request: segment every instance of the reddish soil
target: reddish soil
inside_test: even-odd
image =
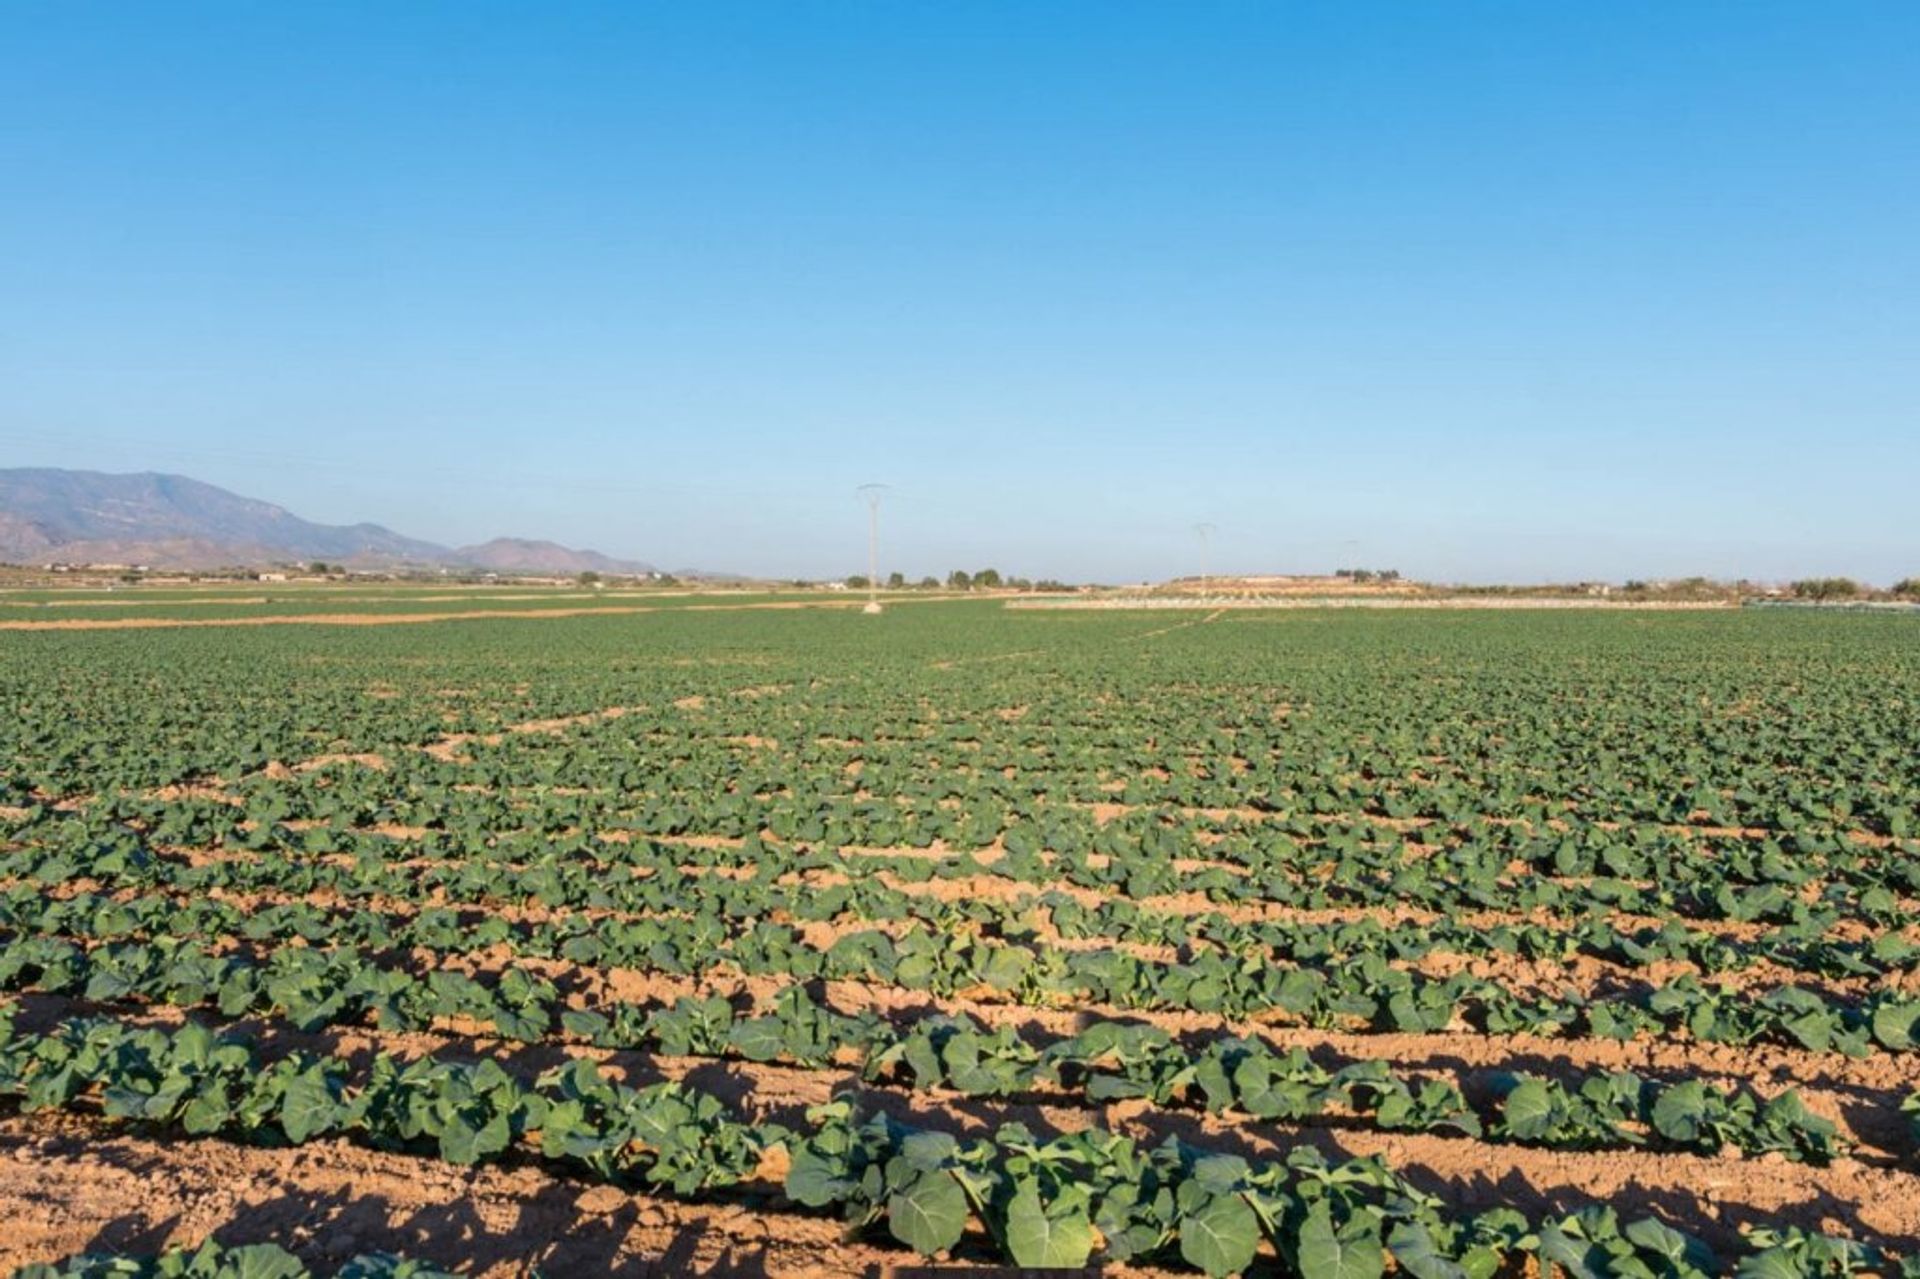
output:
[[[253,1149],[216,1141],[150,1140],[71,1116],[41,1115],[0,1120],[0,1197],[9,1207],[0,1238],[0,1271],[95,1248],[152,1250],[172,1244],[194,1246],[212,1234],[227,1243],[274,1242],[329,1270],[361,1251],[399,1251],[488,1279],[544,1274],[721,1275],[766,1274],[831,1279],[873,1271],[900,1256],[898,1250],[846,1243],[840,1223],[830,1218],[763,1211],[751,1201],[694,1206],[560,1178],[539,1167],[461,1168],[432,1159],[370,1151],[341,1141],[321,1141],[293,1150]]]

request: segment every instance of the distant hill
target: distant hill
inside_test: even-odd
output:
[[[315,560],[358,567],[447,567],[518,573],[648,573],[652,566],[544,541],[505,538],[458,549],[404,536],[378,524],[326,525],[301,519],[283,508],[182,476],[147,472],[127,474],[45,468],[0,469],[0,561],[19,563],[115,563],[171,568],[211,568]]]
[[[616,559],[589,549],[575,550],[550,541],[513,538],[497,538],[485,543],[459,548],[452,553],[457,562],[492,571],[516,573],[545,572],[594,572],[620,574],[656,572],[650,565]]]

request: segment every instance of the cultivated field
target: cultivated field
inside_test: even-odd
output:
[[[300,1274],[243,1245],[278,1243],[317,1275],[855,1274],[932,1256],[958,1267],[1103,1265],[1110,1275],[1246,1271],[1324,1279],[1485,1279],[1557,1269],[1578,1279],[1920,1274],[1920,929],[1920,622],[1913,617],[1564,611],[1042,611],[933,599],[862,618],[841,600],[489,599],[387,590],[388,599],[185,598],[83,607],[52,596],[0,601],[0,625],[99,617],[202,625],[0,629],[0,1273],[89,1251],[144,1255],[216,1241],[195,1273]]]

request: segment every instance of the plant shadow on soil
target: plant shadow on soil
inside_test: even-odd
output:
[[[1915,1141],[1899,1108],[1912,1089],[1905,1087],[1875,1087],[1829,1076],[1794,1083],[1803,1090],[1810,1085],[1846,1100],[1838,1103],[1839,1116],[1848,1132],[1842,1134],[1858,1141],[1855,1154],[1891,1162],[1908,1160],[1913,1157]],[[1495,1103],[1500,1095],[1499,1081],[1510,1074],[1530,1074],[1571,1083],[1593,1072],[1550,1052],[1516,1053],[1496,1067],[1473,1063],[1453,1054],[1438,1054],[1419,1062],[1401,1062],[1404,1067],[1428,1070],[1456,1079],[1470,1100],[1483,1109]],[[1656,1079],[1686,1078],[1684,1073],[1641,1070],[1644,1077]],[[1731,1072],[1722,1072],[1722,1082],[1750,1082]],[[1768,1097],[1783,1090],[1778,1082],[1761,1086]]]
[[[145,1253],[158,1251],[166,1247],[170,1238],[181,1219],[179,1214],[157,1217],[142,1213],[127,1213],[115,1218],[104,1225],[88,1240],[86,1251]]]
[[[1564,1216],[1601,1201],[1616,1209],[1625,1221],[1651,1215],[1698,1236],[1717,1249],[1739,1247],[1741,1230],[1746,1227],[1791,1225],[1878,1242],[1903,1253],[1920,1241],[1886,1234],[1862,1220],[1858,1206],[1816,1185],[1805,1185],[1795,1203],[1771,1212],[1721,1198],[1712,1191],[1651,1187],[1629,1180],[1600,1194],[1574,1177],[1548,1176],[1560,1161],[1556,1151],[1528,1148],[1522,1156],[1524,1163],[1496,1175],[1466,1167],[1443,1168],[1405,1154],[1391,1158],[1394,1170],[1418,1190],[1442,1197],[1471,1212],[1504,1206],[1517,1207],[1533,1216]],[[1283,1158],[1287,1148],[1305,1144],[1336,1163],[1362,1154],[1342,1140],[1343,1131],[1363,1129],[1364,1125],[1328,1125],[1282,1129],[1251,1122],[1230,1133],[1206,1130],[1201,1116],[1162,1111],[1140,1114],[1128,1122],[1137,1136],[1151,1143],[1173,1136],[1184,1142],[1253,1159]],[[1793,1179],[1800,1165],[1746,1161],[1744,1171],[1755,1180]],[[1471,1159],[1477,1143],[1464,1138],[1457,1143],[1464,1159]]]
[[[647,1223],[648,1201],[624,1194],[612,1210],[600,1211],[580,1203],[594,1188],[558,1181],[515,1203],[516,1217],[503,1228],[489,1226],[464,1198],[406,1210],[377,1195],[358,1195],[350,1188],[329,1191],[289,1189],[248,1205],[243,1220],[221,1226],[212,1237],[224,1244],[277,1243],[308,1262],[330,1270],[359,1254],[389,1251],[474,1273],[502,1267],[520,1275],[634,1277],[697,1275],[720,1279],[767,1279],[769,1272],[764,1248],[736,1245],[715,1250],[709,1243],[710,1223],[697,1220],[664,1227]],[[131,1213],[107,1223],[89,1241],[90,1250],[151,1251],[164,1247],[180,1219]]]
[[[465,1199],[404,1210],[380,1198],[297,1190],[248,1206],[244,1230],[222,1229],[216,1237],[231,1243],[311,1239],[295,1249],[311,1260],[337,1263],[360,1251],[397,1251],[439,1262],[511,1267],[524,1274],[756,1276],[766,1274],[765,1249],[707,1244],[710,1223],[646,1221],[648,1200],[626,1197],[611,1211],[594,1212],[578,1202],[595,1187],[562,1178],[518,1205],[518,1219],[507,1229],[489,1229]],[[851,1095],[862,1113],[885,1111],[903,1123],[947,1129],[962,1137],[986,1137],[1003,1123],[1018,1121],[1044,1139],[1084,1125],[1062,1112],[1099,1124],[1102,1112],[1058,1103],[1047,1097],[969,1098],[946,1092],[931,1111],[918,1093],[864,1084],[857,1070],[792,1070],[794,1081],[812,1080],[813,1088],[785,1094],[782,1068],[741,1069],[738,1063],[710,1059],[670,1072],[648,1053],[606,1053],[607,1073],[633,1088],[677,1078],[760,1120],[799,1126],[825,1075],[834,1094]],[[1769,1215],[1705,1191],[1648,1187],[1629,1181],[1600,1195],[1629,1219],[1653,1214],[1723,1249],[1737,1244],[1740,1227],[1790,1223],[1912,1249],[1920,1239],[1888,1238],[1861,1220],[1858,1207],[1810,1184],[1785,1210]],[[1307,1144],[1335,1161],[1358,1155],[1342,1135],[1371,1129],[1366,1120],[1331,1117],[1302,1128],[1249,1121],[1226,1129],[1199,1113],[1167,1109],[1111,1118],[1146,1145],[1169,1138],[1258,1160],[1283,1157],[1289,1147]],[[1475,1209],[1510,1204],[1534,1214],[1565,1214],[1595,1201],[1595,1191],[1564,1171],[1544,1179],[1528,1168],[1482,1171],[1470,1165],[1475,1143],[1462,1139],[1459,1165],[1397,1157],[1396,1168],[1417,1188]],[[1858,1100],[1841,1111],[1866,1148],[1904,1157],[1912,1142],[1895,1118],[1901,1092],[1851,1085],[1829,1086]],[[554,1045],[503,1045],[484,1037],[438,1034],[430,1055],[452,1060],[495,1059],[525,1077],[564,1063],[574,1056]],[[1579,1070],[1551,1053],[1518,1054],[1496,1071],[1443,1052],[1409,1065],[1459,1078],[1473,1095],[1483,1095],[1494,1075],[1512,1070],[1565,1079]],[[376,1043],[358,1027],[305,1034],[261,1027],[266,1046],[333,1050],[364,1067]],[[179,1219],[132,1213],[101,1226],[91,1247],[139,1251],[164,1242]],[[1753,1165],[1745,1171],[1755,1179],[1793,1178],[1798,1165]],[[74,1008],[69,999],[29,999],[35,1019]],[[1551,1173],[1557,1153],[1530,1149],[1523,1160]]]

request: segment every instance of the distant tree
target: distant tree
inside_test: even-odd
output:
[[[940,585],[939,581],[934,576],[929,575],[923,577],[917,584],[918,589],[937,589]]]
[[[844,581],[847,588],[859,590],[868,588],[869,580],[865,575],[855,574],[847,577]]]
[[[965,571],[956,569],[949,573],[946,584],[949,589],[962,590],[971,589],[973,578]]]
[[[906,580],[903,573],[899,571],[893,571],[888,576],[886,583],[887,588],[891,590],[903,589],[906,585]]]
[[[332,570],[329,564],[323,561],[316,561],[309,566],[312,573],[319,575],[328,575]]]
[[[1002,584],[1002,577],[996,569],[989,567],[973,575],[973,585],[980,588],[987,589],[999,588]]]
[[[1903,598],[1920,598],[1920,577],[1909,577],[1894,584],[1890,590],[1893,595]]]
[[[670,587],[680,585],[679,579],[670,573],[655,574],[652,579],[657,585]]]
[[[1797,598],[1818,601],[1857,598],[1861,593],[1861,587],[1854,580],[1843,577],[1804,579],[1793,582],[1790,587],[1791,593]]]

